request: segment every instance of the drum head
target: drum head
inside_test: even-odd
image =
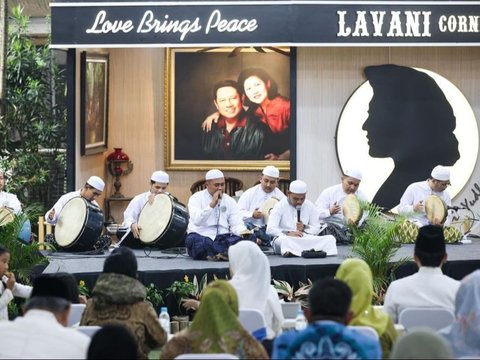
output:
[[[459,230],[462,234],[468,234],[473,226],[473,225],[476,220],[474,215],[472,211],[465,209],[460,209],[454,213],[450,226],[451,226]]]
[[[72,244],[81,233],[84,227],[87,211],[87,207],[85,201],[82,197],[74,197],[65,204],[60,213],[55,228],[55,239],[59,246],[63,247],[67,247]]]
[[[269,223],[268,222],[269,217],[270,213],[273,208],[279,201],[279,199],[275,197],[271,197],[265,201],[260,210],[262,212],[264,219],[265,224]]]
[[[172,210],[173,209],[172,202],[169,196],[165,194],[156,195],[152,204],[146,203],[141,212],[138,220],[138,224],[141,228],[140,233],[140,240],[143,242],[148,244],[153,243],[161,236],[168,227],[171,220]]]
[[[357,224],[362,217],[363,212],[360,203],[357,198],[354,194],[348,194],[345,198],[343,204],[343,214],[347,223],[350,224]]]
[[[431,195],[426,198],[425,203],[425,211],[427,219],[432,223],[434,223],[436,218],[441,224],[445,221],[447,216],[447,212],[445,204],[441,198],[435,195]]]
[[[0,208],[0,226],[3,226],[11,222],[15,219],[15,217],[14,213],[10,210],[6,208]]]

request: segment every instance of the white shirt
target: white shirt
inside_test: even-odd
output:
[[[0,322],[0,358],[19,358],[32,359],[36,358],[63,359],[86,359],[90,338],[76,330],[72,328],[67,328],[58,323],[53,313],[48,311],[31,309],[22,317],[18,317],[13,321]]]
[[[345,198],[348,194],[343,190],[342,184],[338,184],[324,189],[318,198],[315,203],[319,210],[319,215],[320,219],[340,221],[344,221],[344,217],[342,211],[336,214],[332,215],[330,213],[330,208],[333,204],[337,203],[343,209],[343,202]],[[367,198],[365,194],[359,190],[354,193],[359,200],[367,201]]]
[[[410,214],[414,212],[413,207],[422,200],[424,205],[426,198],[430,195],[435,195],[439,197],[444,201],[447,206],[451,206],[451,200],[450,196],[447,191],[437,192],[432,190],[428,184],[428,180],[410,184],[402,196],[400,202],[398,209],[400,214]],[[426,216],[425,212],[420,213],[415,213],[411,219],[418,222],[420,226],[431,224]],[[448,217],[445,223],[447,224],[450,223],[451,216],[450,211]]]
[[[285,194],[276,187],[272,192],[268,193],[263,190],[260,183],[244,192],[241,196],[238,202],[238,206],[243,219],[243,221],[252,223],[260,227],[265,225],[263,217],[256,219],[252,217],[254,211],[261,208],[265,202],[267,200],[273,197],[277,198],[279,200],[286,198]]]
[[[21,212],[21,204],[16,195],[7,192],[1,191],[0,192],[0,208],[5,207],[12,209],[15,214],[17,214]]]
[[[32,288],[31,286],[23,285],[16,282],[12,290],[8,289],[5,285],[9,279],[5,276],[2,277],[2,282],[0,282],[0,320],[8,320],[8,304],[14,297],[29,298],[31,294]]]
[[[272,236],[281,236],[283,231],[296,231],[297,217],[297,210],[289,202],[288,198],[284,198],[280,202],[276,204],[271,213],[269,219],[266,232]],[[308,200],[305,200],[301,207],[300,214],[300,218],[305,227],[304,232],[306,233],[315,235],[319,233],[320,229],[318,210],[312,202]]]
[[[68,201],[75,197],[80,197],[81,195],[80,196],[81,189],[78,190],[73,192],[66,193],[60,197],[52,208],[46,212],[45,217],[46,222],[50,224],[55,225],[58,219],[58,217],[61,211],[65,205]],[[50,220],[48,215],[52,209],[55,209],[55,213],[52,220]],[[94,200],[91,203],[98,207],[99,207],[98,203]]]
[[[187,233],[195,232],[210,239],[214,240],[217,235],[232,233],[238,236],[242,232],[247,230],[242,220],[237,204],[233,198],[226,194],[223,194],[221,200],[213,209],[209,205],[212,200],[212,194],[211,196],[206,188],[204,190],[197,192],[191,196],[188,202],[188,207],[190,218],[188,226]]]
[[[144,206],[148,202],[148,198],[151,193],[152,192],[148,191],[134,197],[130,202],[124,212],[124,220],[123,225],[129,228],[132,226],[130,225],[137,223],[140,214]]]
[[[389,286],[386,293],[384,303],[384,309],[391,317],[394,322],[397,323],[400,312],[407,307],[439,307],[451,309],[453,312],[455,305],[455,297],[461,282],[444,275],[439,267],[420,267],[419,271],[412,275],[392,282]]]

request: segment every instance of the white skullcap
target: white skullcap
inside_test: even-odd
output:
[[[87,183],[99,191],[101,191],[103,192],[105,184],[103,180],[100,177],[96,176],[91,176],[87,181]]]
[[[360,170],[359,169],[351,168],[352,169],[347,169],[345,172],[345,176],[354,178],[361,181],[362,179],[362,174]]]
[[[292,181],[289,186],[289,190],[291,193],[300,194],[305,194],[307,191],[307,185],[304,181],[300,180],[294,180],[296,181]]]
[[[280,174],[279,171],[275,166],[270,165],[268,166],[267,166],[263,169],[262,174],[270,177],[277,178],[278,178]]]
[[[209,180],[221,178],[224,178],[224,176],[223,172],[217,169],[212,169],[208,171],[205,176],[205,180]]]
[[[438,165],[432,170],[431,174],[432,178],[433,178],[440,181],[450,181],[450,170],[444,166]]]
[[[151,180],[155,182],[168,184],[169,182],[169,176],[166,172],[162,171],[154,171],[151,176]]]

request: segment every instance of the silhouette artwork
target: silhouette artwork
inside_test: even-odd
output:
[[[457,139],[453,132],[456,127],[456,119],[451,106],[446,97],[434,79],[427,74],[409,67],[388,64],[384,65],[366,67],[364,72],[373,90],[373,96],[369,105],[369,115],[362,128],[367,132],[370,156],[378,158],[392,158],[395,164],[394,169],[375,195],[372,202],[377,204],[387,209],[391,209],[398,205],[400,198],[409,184],[429,177],[431,171],[436,165],[453,166],[460,157]]]

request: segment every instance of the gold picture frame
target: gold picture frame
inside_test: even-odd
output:
[[[166,169],[181,170],[207,170],[215,167],[224,170],[259,170],[269,164],[273,164],[283,171],[289,171],[290,167],[289,153],[292,147],[293,115],[290,106],[290,98],[292,82],[290,71],[290,48],[170,48],[166,50],[165,69],[165,158]],[[245,149],[249,146],[240,146],[231,138],[232,147],[228,148],[229,142],[222,140],[222,146],[208,148],[209,136],[225,137],[219,133],[227,129],[222,127],[222,115],[213,98],[213,90],[217,83],[226,80],[237,81],[242,71],[253,68],[264,70],[269,77],[267,88],[270,108],[264,107],[269,110],[278,111],[280,120],[275,124],[269,123],[275,116],[268,117],[262,109],[264,102],[256,104],[250,100],[244,90],[239,96],[243,105],[240,111],[246,119],[245,134],[257,125],[261,132],[256,132],[261,140],[261,146]],[[215,113],[219,116],[218,125],[213,123],[211,136],[201,128],[202,123],[210,115]],[[277,155],[286,159],[274,159]],[[271,89],[274,83],[277,89]],[[252,138],[248,132],[247,139]]]

